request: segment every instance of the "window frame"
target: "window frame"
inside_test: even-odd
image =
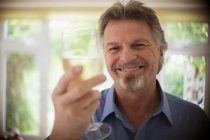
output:
[[[28,135],[24,135],[25,138],[33,140],[38,139],[43,139],[46,135],[47,131],[46,126],[47,120],[46,116],[47,108],[47,103],[46,101],[48,97],[48,74],[45,74],[49,72],[50,57],[51,56],[47,54],[50,52],[49,37],[48,25],[48,21],[42,21],[41,25],[42,24],[40,36],[35,42],[32,46],[25,46],[17,39],[13,40],[13,41],[6,39],[6,36],[2,35],[1,37],[0,56],[0,60],[1,64],[3,64],[0,70],[0,78],[2,79],[0,82],[0,87],[1,91],[0,96],[0,104],[1,108],[0,109],[0,133],[5,133],[6,131],[6,100],[6,68],[7,54],[12,53],[27,53],[33,55],[34,55],[34,57],[38,63],[37,68],[38,66],[40,89],[40,109],[39,107],[40,113],[40,123],[39,134],[38,136]],[[7,21],[0,21],[1,29],[1,33],[5,33],[7,29],[5,25]]]
[[[167,53],[170,54],[175,54],[187,56],[204,56],[205,58],[206,66],[205,73],[206,71],[205,78],[205,82],[204,89],[205,87],[204,96],[204,108],[203,108],[209,118],[210,118],[210,78],[209,80],[210,74],[210,21],[203,20],[193,21],[175,20],[175,22],[186,22],[184,23],[191,22],[206,22],[208,25],[208,42],[203,43],[197,42],[193,42],[188,44],[177,42],[168,42],[168,46]],[[158,77],[160,79],[161,83],[164,83],[163,74],[164,76],[164,65],[163,68],[159,74]],[[164,23],[170,22],[174,22],[174,20],[165,20],[160,24],[163,25],[163,29],[164,27]]]

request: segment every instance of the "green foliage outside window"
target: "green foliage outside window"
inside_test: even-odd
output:
[[[34,68],[33,65],[33,58],[31,55],[21,54],[11,54],[8,56],[7,67],[7,90],[6,95],[7,93],[6,100],[6,130],[10,132],[14,130],[12,129],[17,129],[21,131],[22,132],[31,132],[35,131],[34,128],[37,128],[37,123],[35,120],[30,107],[30,103],[28,99],[27,88],[28,83],[27,85],[25,78],[29,76],[30,76],[30,72],[32,72]]]
[[[164,74],[165,80],[165,84],[164,82],[165,88],[163,89],[170,93],[181,98],[182,98],[183,94],[183,83],[184,85],[183,80],[184,80],[183,73],[183,66],[182,64],[178,64],[173,62],[170,57],[166,57],[165,60],[164,68],[165,68]]]
[[[195,78],[190,80],[196,80],[205,81],[205,70],[206,66],[205,59],[203,56],[197,57],[193,57],[191,56],[187,57],[181,56],[177,56],[173,59],[179,60],[182,59],[182,62],[178,63],[174,63],[174,61],[170,58],[174,56],[167,56],[165,62],[166,71],[165,74],[165,82],[166,80],[165,87],[166,91],[175,95],[182,98],[185,91],[184,90],[184,81],[187,74],[190,75],[194,75]],[[181,42],[192,43],[199,42],[203,43],[208,42],[208,24],[206,23],[184,23],[178,22],[180,23],[168,23],[164,26],[165,28],[165,32],[166,38],[168,42],[177,42],[177,43]],[[188,65],[192,65],[190,66],[194,69],[195,73],[186,73],[186,66]],[[204,88],[204,84],[203,87],[201,88]],[[201,46],[196,46],[199,47]],[[189,79],[189,75],[188,78]]]
[[[206,66],[205,59],[204,57],[196,57],[188,56],[190,57],[179,55],[175,55],[171,56],[166,56],[164,67],[165,69],[164,73],[165,81],[164,86],[165,84],[164,90],[165,90],[170,93],[181,98],[183,98],[184,91],[185,85],[184,80],[188,80],[188,82],[195,81],[205,81],[205,70]],[[187,66],[189,66],[192,68],[192,72],[188,72],[187,70]],[[199,87],[203,89],[204,88],[204,84],[203,87]],[[176,61],[179,60],[181,61]]]
[[[28,83],[27,79],[26,78],[31,76],[31,73],[33,73],[35,68],[33,56],[29,54],[15,53],[9,53],[11,54],[7,54],[7,70],[6,99],[6,130],[9,132],[13,131],[14,129],[18,129],[20,132],[25,133],[32,134],[37,133],[38,127],[38,123],[34,116],[33,111],[31,107],[31,103],[29,100],[29,94],[27,93],[29,88],[28,85],[33,84],[34,83]],[[38,33],[40,32],[41,26],[40,21],[36,20],[21,20],[16,19],[12,20],[9,20],[5,23],[7,23],[7,37],[10,39],[29,37],[37,37]],[[22,46],[17,46],[20,47]]]
[[[41,22],[38,20],[27,20],[21,19],[23,20],[13,19],[15,20],[11,20],[7,21],[7,25],[8,29],[7,34],[8,38],[12,39],[16,38],[25,37],[37,37],[40,32],[41,28]]]
[[[171,22],[173,23],[168,23],[164,26],[165,30],[165,32],[166,38],[168,42],[172,41],[173,42],[177,41],[180,42],[180,41],[187,42],[208,42],[208,23],[203,23],[189,22],[191,23],[185,22],[186,23],[179,22],[175,23]]]

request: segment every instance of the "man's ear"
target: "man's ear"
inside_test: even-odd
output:
[[[163,64],[164,62],[164,52],[163,48],[161,48],[159,49],[160,53],[160,64]]]
[[[159,65],[157,73],[158,74],[162,68],[162,67],[164,63],[164,52],[163,48],[159,48],[160,57],[159,61]]]
[[[164,56],[164,52],[163,48],[160,48],[159,51],[160,51],[160,55],[163,56]]]

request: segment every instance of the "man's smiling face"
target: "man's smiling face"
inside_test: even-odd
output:
[[[150,29],[147,23],[143,21],[139,20],[111,20],[107,25],[104,32],[103,39],[103,44],[106,64],[108,71],[115,82],[115,86],[120,88],[125,91],[136,92],[141,89],[145,87],[149,86],[150,82],[155,80],[159,65],[163,63],[163,55],[162,51],[156,44],[154,40]]]

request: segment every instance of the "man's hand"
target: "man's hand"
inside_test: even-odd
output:
[[[105,81],[105,76],[103,75],[99,75],[92,78],[88,80],[82,81],[80,83],[72,84],[74,79],[75,79],[80,75],[82,71],[82,67],[75,67],[73,68],[68,70],[61,78],[59,82],[54,90],[52,97],[53,102],[55,111],[55,119],[53,128],[52,133],[50,137],[50,140],[74,140],[79,139],[80,136],[85,130],[88,126],[91,120],[91,118],[94,113],[99,105],[100,101],[100,97],[101,95],[99,91],[93,90],[91,89],[95,86]]]

